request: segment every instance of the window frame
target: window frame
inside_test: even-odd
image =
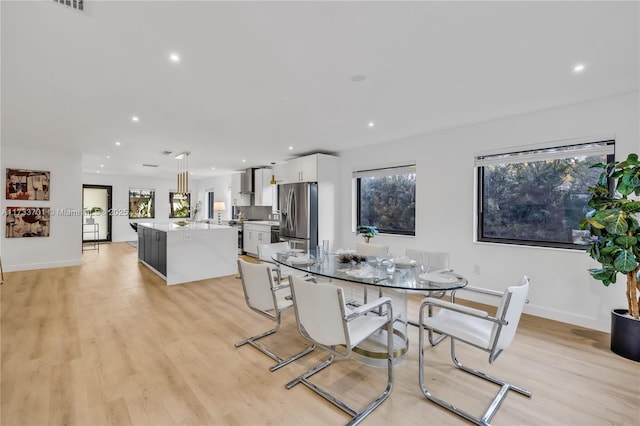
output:
[[[511,151],[507,149],[481,155],[476,155],[475,174],[477,180],[475,186],[476,201],[474,218],[476,222],[474,240],[481,243],[514,245],[558,249],[585,250],[588,245],[569,242],[532,240],[524,239],[488,237],[484,236],[484,188],[485,167],[491,164],[480,164],[482,159],[512,155],[516,158],[520,157],[520,161],[509,160],[498,164],[512,163],[517,164],[529,161],[554,160],[566,159],[578,156],[584,156],[607,155],[605,162],[613,161],[615,157],[615,137],[603,136],[584,140],[573,140],[565,142],[555,142],[525,147]],[[591,145],[608,147],[603,149],[581,150]],[[567,154],[560,156],[554,149]],[[545,150],[549,152],[548,159],[544,154]],[[577,147],[573,151],[572,147]],[[533,154],[532,158],[529,154]]]
[[[169,219],[190,219],[192,212],[191,197],[191,193],[171,192],[169,194]],[[188,206],[188,214],[185,216],[176,216],[173,206],[174,202],[174,196],[185,196],[186,194]]]
[[[215,199],[214,195],[214,191],[207,191],[207,219],[211,220],[215,219],[214,204]]]
[[[416,223],[417,213],[416,215],[417,203],[414,212],[414,224],[413,231],[406,231],[386,229],[378,227],[374,224],[363,224],[361,221],[361,208],[360,204],[362,191],[361,184],[361,178],[380,176],[379,177],[396,175],[404,173],[408,174],[410,169],[413,169],[413,173],[417,182],[416,164],[409,164],[409,165],[386,167],[376,169],[362,170],[353,172],[353,178],[355,182],[355,207],[354,230],[359,226],[366,225],[371,225],[375,226],[380,234],[389,235],[416,236]],[[414,190],[414,198],[417,199],[417,190]]]

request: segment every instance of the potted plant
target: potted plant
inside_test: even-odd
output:
[[[93,224],[94,220],[93,215],[99,213],[103,212],[103,209],[100,207],[95,206],[95,207],[88,208],[88,207],[84,209],[85,214],[89,217],[85,218],[86,224]]]
[[[363,225],[359,226],[357,226],[357,233],[358,235],[362,235],[365,240],[365,242],[369,243],[370,239],[372,238],[379,233],[379,232],[375,226]]]
[[[611,337],[611,351],[627,358],[640,362],[640,314],[639,310],[640,288],[638,277],[640,270],[640,200],[636,198],[640,195],[640,162],[637,154],[629,154],[625,161],[619,162],[615,161],[607,164],[597,164],[591,167],[604,168],[596,185],[589,188],[591,198],[588,204],[592,209],[580,223],[580,229],[589,229],[592,239],[587,253],[601,264],[601,268],[589,270],[590,274],[606,286],[616,282],[617,273],[626,275],[628,309],[613,309],[612,314]]]

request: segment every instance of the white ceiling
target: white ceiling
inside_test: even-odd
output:
[[[300,154],[319,151],[334,152],[439,129],[639,90],[639,2],[519,2],[342,2],[86,1],[84,14],[50,1],[16,2],[1,1],[2,145],[43,146],[83,151],[83,171],[134,175],[173,176],[177,171],[176,153],[191,151],[189,163],[195,179],[283,160]],[[168,61],[171,51],[182,56],[179,65]],[[587,66],[581,75],[571,71],[577,62]],[[367,76],[363,82],[351,81],[354,74]],[[144,168],[143,163],[158,164],[159,168]],[[133,114],[140,117],[138,124],[131,121]],[[173,151],[174,155],[162,156],[163,150]]]

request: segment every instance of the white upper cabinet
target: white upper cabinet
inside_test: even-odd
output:
[[[242,173],[236,173],[232,175],[231,198],[234,206],[251,206],[251,195],[249,194],[241,193],[241,188],[244,172]]]
[[[315,154],[296,158],[290,160],[279,168],[281,172],[281,180],[277,177],[278,183],[311,182],[318,182],[323,179],[323,174],[326,176],[331,173],[339,173],[338,168],[334,166],[336,157],[324,154]]]
[[[272,173],[272,169],[261,168],[263,169],[254,169],[254,205],[259,206],[272,206],[273,202],[273,188],[270,184],[270,181]]]

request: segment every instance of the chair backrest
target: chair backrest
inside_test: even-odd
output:
[[[406,249],[405,255],[411,259],[419,263],[422,262],[422,264],[432,270],[445,269],[449,269],[450,255],[448,252],[436,251],[429,251],[417,249]]]
[[[249,307],[263,311],[276,310],[277,308],[276,301],[272,291],[273,285],[274,287],[270,266],[267,264],[258,264],[250,263],[242,259],[238,259],[238,266],[246,301]]]
[[[384,245],[369,243],[361,242],[357,242],[356,247],[356,253],[360,255],[369,256],[385,256],[388,252],[388,246]]]
[[[318,283],[307,281],[295,276],[290,276],[289,279],[298,326],[301,333],[317,343],[326,346],[338,345],[343,344],[348,346],[347,328],[345,324],[345,303],[342,289],[332,284]]]
[[[273,262],[272,256],[276,253],[282,252],[286,252],[288,249],[288,242],[279,242],[277,243],[271,243],[259,244],[257,248],[258,248],[258,256],[259,260],[265,260],[271,262]]]
[[[415,261],[419,264],[422,264],[426,266],[428,265],[429,254],[427,251],[418,249],[406,249],[405,254],[406,256]]]
[[[448,252],[436,251],[428,251],[428,260],[426,264],[431,270],[444,269],[449,269],[450,255]]]
[[[497,323],[492,330],[491,340],[493,343],[493,348],[490,355],[490,363],[505,349],[511,344],[515,335],[524,306],[527,302],[527,297],[529,289],[529,278],[525,275],[521,280],[519,286],[511,286],[507,288],[501,300],[495,317],[503,319],[509,324],[501,326]]]

